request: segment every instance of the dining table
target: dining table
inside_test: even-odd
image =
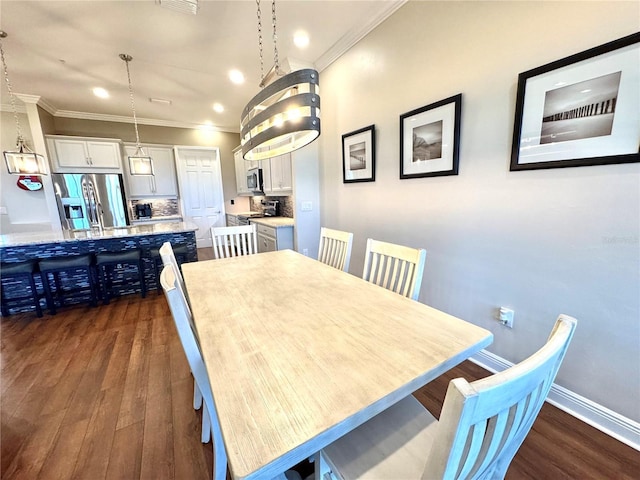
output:
[[[494,338],[490,331],[424,304],[407,298],[291,250],[280,251],[182,264],[182,271],[202,354],[207,370],[228,458],[229,470],[233,479],[268,479],[276,477],[426,384],[490,344]]]

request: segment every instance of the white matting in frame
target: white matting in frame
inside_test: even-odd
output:
[[[458,160],[461,102],[462,94],[454,96],[412,111],[400,116],[400,179],[452,175],[458,175]]]

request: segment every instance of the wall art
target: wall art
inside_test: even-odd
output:
[[[375,181],[375,129],[374,124],[343,135],[342,140],[343,183],[368,182]]]
[[[462,93],[451,97],[406,113],[400,116],[400,179],[454,175],[458,175],[460,124]]]
[[[639,162],[640,156],[640,32],[519,74],[510,171]]]

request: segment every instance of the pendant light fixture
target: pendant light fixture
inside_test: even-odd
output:
[[[17,136],[17,142],[15,151],[4,151],[3,154],[9,173],[19,175],[46,175],[47,171],[44,157],[32,151],[28,148],[22,135],[14,96],[11,83],[8,76],[8,72],[1,40],[7,37],[7,33],[0,30],[0,56],[2,63],[4,76],[12,107],[16,124]]]
[[[294,151],[310,143],[320,135],[320,115],[319,78],[318,72],[310,68],[291,72],[283,76],[279,65],[277,45],[275,0],[272,0],[272,13],[274,56],[274,74],[282,77],[265,86],[260,0],[256,0],[257,6],[259,48],[261,72],[261,90],[244,108],[241,118],[241,145],[244,159],[250,161],[265,159]]]
[[[132,61],[132,57],[127,54],[120,54],[119,57],[125,62],[127,74],[130,98],[136,137],[136,150],[134,155],[128,156],[130,175],[149,176],[154,175],[153,162],[152,158],[148,155],[146,155],[140,144],[137,121],[132,85],[129,68],[129,62]]]

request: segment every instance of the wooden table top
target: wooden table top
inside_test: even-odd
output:
[[[215,399],[232,475],[235,479],[254,478],[273,478],[490,344],[494,338],[489,331],[425,305],[411,300],[292,251],[287,250],[240,257],[182,264],[182,269]]]

